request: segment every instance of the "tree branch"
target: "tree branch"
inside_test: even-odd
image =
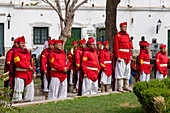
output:
[[[55,0],[58,10],[58,11],[61,15],[62,17],[61,7],[59,1],[60,0]]]
[[[67,0],[64,0],[65,6],[67,4]]]
[[[68,4],[69,6],[70,0],[64,0],[65,5],[67,8]]]
[[[47,0],[41,0],[45,3],[47,3]]]
[[[61,31],[63,31],[64,27],[62,19],[61,21],[60,19]]]
[[[79,1],[77,0],[73,0],[73,1],[71,5],[69,10],[72,11],[75,6],[75,4]]]
[[[57,12],[59,16],[62,21],[66,21],[65,20],[62,16],[61,12],[58,12],[60,11],[56,8],[54,7],[56,6],[52,5],[53,4],[48,1],[50,0],[41,0],[44,2],[48,4]]]
[[[61,15],[63,18],[61,8],[59,1],[60,0],[55,0],[57,8],[58,8],[58,11]],[[63,23],[63,20],[60,18],[61,31],[62,30],[64,29]],[[66,1],[67,0],[65,0],[65,1]],[[64,19],[64,21],[65,21],[65,20]]]
[[[85,3],[89,2],[87,1],[89,0],[85,0],[83,1],[74,8],[73,11],[74,12],[81,6]]]
[[[70,0],[68,0],[66,4],[66,6],[68,6],[70,2]]]
[[[70,5],[69,7],[70,0],[68,0],[65,7],[65,20],[67,18],[69,11]]]

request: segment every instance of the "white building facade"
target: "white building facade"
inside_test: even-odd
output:
[[[47,37],[49,36],[56,39],[60,36],[60,22],[57,13],[53,10],[46,4],[41,2],[41,0],[38,0],[40,3],[36,6],[31,6],[31,3],[37,3],[37,0],[2,0],[0,2],[0,52],[4,54],[10,49],[13,43],[10,38],[12,37],[16,38],[24,35],[26,38],[26,45],[29,50],[38,46],[42,46]],[[159,43],[167,44],[167,48],[170,52],[170,0],[122,0],[118,7],[117,20],[117,27],[119,31],[119,23],[127,21],[128,23],[128,33],[134,37],[134,48],[139,50],[139,41],[141,36],[145,36],[147,41],[151,42],[152,38],[157,38]],[[75,34],[80,38],[84,38],[88,39],[91,36],[97,37],[97,32],[100,32],[100,29],[104,30],[105,26],[106,10],[105,11],[106,4],[106,0],[89,0],[89,2],[81,7],[77,11],[75,15],[74,23],[72,28]],[[12,15],[11,16],[10,24],[10,28],[8,28],[9,23],[7,19],[8,14]],[[162,22],[157,31],[157,28],[159,19]],[[60,0],[61,4],[65,0]],[[158,31],[158,33],[155,32]]]

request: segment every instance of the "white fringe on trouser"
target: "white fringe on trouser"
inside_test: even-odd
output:
[[[51,80],[49,90],[49,94],[48,99],[50,100],[51,99],[55,99],[66,98],[67,96],[67,78],[62,82],[60,84],[60,80],[58,78],[52,77]]]
[[[33,101],[34,97],[34,85],[33,81],[24,88],[24,83],[25,85],[24,79],[19,78],[15,77],[15,83],[14,88],[13,101],[22,101],[22,95],[24,92],[24,101]]]
[[[79,84],[79,80],[80,72],[79,70],[77,73],[77,78],[76,89],[78,89]]]
[[[98,88],[98,80],[94,82],[86,77],[86,78],[83,79],[82,91],[82,95],[86,95],[97,94]]]
[[[127,64],[126,64],[124,59],[121,59],[121,62],[118,62],[118,60],[116,61],[115,74],[115,91],[117,91],[117,79],[122,79],[121,82],[122,80],[121,84],[122,82],[122,88],[123,86],[123,79],[128,79],[129,81],[130,77],[130,71],[131,73],[130,64],[132,62],[130,62]]]
[[[128,79],[129,81],[130,77],[130,71],[131,73],[130,64],[132,62],[130,62],[127,64],[126,64],[124,59],[121,59],[121,62],[116,61],[115,75],[115,78],[118,79]]]
[[[156,74],[156,79],[160,79],[167,78],[167,75],[164,77],[162,73],[161,75],[159,71],[157,71]]]
[[[43,78],[44,86],[44,90],[42,91],[46,92],[49,92],[48,87],[48,81],[46,76],[45,73]]]
[[[74,85],[73,82],[73,70],[71,70],[70,73],[69,84]]]
[[[101,82],[99,83],[106,85],[111,84],[111,80],[112,76],[110,76],[108,77],[102,70],[101,77]]]
[[[144,71],[141,75],[140,73],[140,81],[150,81],[150,74],[146,74]]]

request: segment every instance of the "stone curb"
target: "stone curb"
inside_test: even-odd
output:
[[[117,94],[115,93],[120,93],[116,91],[113,92],[105,93],[94,94],[92,95],[81,96],[69,97],[61,99],[46,100],[40,101],[36,101],[30,102],[20,103],[14,104],[11,106],[18,107],[27,107],[31,105],[35,105],[38,104],[36,105],[42,104],[46,104],[50,102],[55,102],[55,103],[59,101],[72,100],[74,100],[74,98],[85,97],[96,97],[94,96],[98,97],[96,96],[108,95],[113,93]]]

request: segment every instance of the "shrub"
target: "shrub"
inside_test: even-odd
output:
[[[149,82],[143,81],[145,82],[137,82],[133,88],[133,91],[138,98],[139,102],[142,104],[142,108],[148,113],[163,112],[168,112],[170,109],[170,79],[164,79],[162,80],[154,80]]]
[[[20,109],[12,106],[12,100],[9,95],[10,93],[11,95],[12,90],[10,90],[10,88],[7,89],[3,87],[1,87],[0,90],[0,113],[13,112],[17,112],[18,111],[19,113]]]
[[[64,46],[65,50],[67,50],[67,55],[68,53],[71,49],[72,48],[72,44],[74,41],[78,41],[76,42],[78,43],[80,39],[76,37],[74,37],[67,39],[67,40],[65,44],[65,48]]]

